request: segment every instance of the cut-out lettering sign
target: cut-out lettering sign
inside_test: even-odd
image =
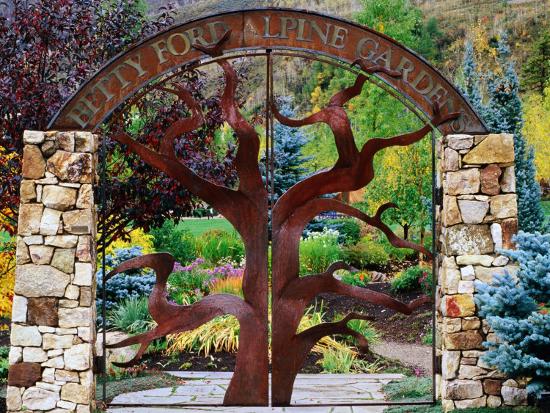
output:
[[[231,35],[223,51],[229,53],[242,50],[292,50],[315,53],[352,63],[358,59],[366,59],[371,63],[399,73],[399,76],[390,76],[386,73],[378,71],[375,75],[408,99],[429,118],[433,116],[432,109],[435,103],[439,104],[442,113],[460,112],[460,118],[439,127],[442,133],[487,133],[486,128],[465,99],[449,81],[421,57],[388,37],[371,29],[357,24],[310,12],[280,9],[264,9],[234,12],[208,17],[179,25],[145,40],[108,63],[77,91],[50,123],[50,129],[63,130],[95,130],[110,113],[145,85],[162,75],[180,67],[196,62],[208,56],[193,45],[209,46],[219,41],[227,31],[231,30]]]

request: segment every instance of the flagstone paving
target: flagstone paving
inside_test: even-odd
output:
[[[372,403],[384,403],[383,385],[393,380],[404,378],[401,374],[299,374],[295,383],[291,407],[282,408],[260,407],[211,407],[205,405],[221,405],[232,374],[231,372],[169,372],[173,375],[188,381],[183,385],[172,388],[164,388],[121,394],[114,398],[108,411],[114,413],[156,413],[180,411],[185,412],[261,413],[274,412],[335,413],[382,413],[385,406],[367,406],[311,407],[299,406],[304,404],[345,405]]]

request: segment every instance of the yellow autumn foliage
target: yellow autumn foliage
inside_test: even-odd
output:
[[[106,255],[114,255],[115,250],[119,249],[130,248],[136,246],[142,246],[142,251],[143,255],[155,252],[153,242],[153,236],[144,232],[143,229],[134,229],[129,234],[129,238],[125,240],[121,239],[116,240],[111,243],[106,249]],[[100,236],[98,236],[98,248],[100,248],[100,240]],[[98,253],[98,260],[100,259],[100,255]]]
[[[15,259],[14,248],[8,247],[4,245],[5,249],[0,252],[0,317],[4,317],[8,318],[11,317],[11,313],[15,278]]]
[[[534,147],[535,153],[535,163],[537,174],[537,180],[545,179],[550,181],[550,86],[545,88],[543,96],[535,93],[527,97],[524,104],[524,124],[523,133],[526,138],[528,143]]]

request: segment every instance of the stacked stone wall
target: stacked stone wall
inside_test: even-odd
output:
[[[96,178],[96,164],[97,136],[87,132],[47,132],[25,131],[24,138],[23,166],[17,240],[15,293],[13,305],[7,400],[9,412],[49,411],[59,413],[89,413],[93,407],[95,383],[92,369],[95,334],[95,252],[96,218],[93,189]]]
[[[443,193],[442,208],[440,212],[440,252],[437,311],[438,317],[438,343],[442,364],[439,388],[443,406],[446,411],[460,408],[525,404],[526,392],[516,381],[506,379],[504,375],[485,363],[481,357],[485,349],[482,343],[486,341],[498,341],[486,322],[478,317],[474,297],[476,279],[486,283],[491,282],[493,274],[517,274],[517,267],[497,251],[503,248],[513,248],[512,237],[517,231],[517,201],[515,191],[514,156],[513,137],[508,134],[491,134],[486,136],[450,135],[444,138],[440,153],[440,169]]]

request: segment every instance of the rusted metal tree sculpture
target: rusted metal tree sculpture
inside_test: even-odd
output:
[[[246,269],[243,282],[244,300],[229,294],[211,295],[190,306],[181,306],[167,302],[166,281],[172,269],[173,261],[167,254],[142,257],[125,264],[136,267],[145,265],[157,270],[157,284],[150,298],[149,305],[150,311],[158,325],[152,332],[117,343],[117,347],[140,343],[140,352],[132,362],[138,359],[152,339],[193,329],[220,315],[227,314],[235,316],[240,322],[239,348],[235,372],[225,396],[224,403],[228,405],[268,405],[268,293],[267,257],[268,239],[268,213],[267,192],[263,184],[258,162],[260,144],[259,137],[253,126],[240,114],[236,100],[237,75],[230,63],[225,60],[219,60],[225,79],[225,86],[221,99],[221,108],[224,119],[234,131],[238,139],[238,147],[235,160],[235,165],[239,180],[237,190],[218,185],[202,178],[176,159],[174,152],[174,140],[186,132],[201,127],[202,121],[199,106],[184,86],[174,84],[175,89],[167,88],[163,90],[173,93],[190,107],[191,117],[175,123],[169,127],[158,152],[137,142],[125,132],[116,133],[115,139],[126,146],[152,167],[157,168],[186,186],[189,191],[206,202],[226,217],[242,237],[246,253]],[[230,36],[228,31],[218,44],[209,48],[195,46],[211,56],[218,56],[222,53],[221,44]],[[122,265],[116,272],[129,268]]]
[[[135,363],[142,355],[151,341],[160,337],[193,329],[220,315],[227,314],[235,316],[240,324],[239,347],[234,374],[224,399],[225,405],[268,405],[268,194],[263,183],[258,162],[260,143],[258,133],[239,111],[235,96],[238,81],[235,70],[227,60],[218,59],[217,63],[223,70],[225,81],[221,102],[223,116],[239,138],[235,164],[239,181],[237,189],[220,186],[202,178],[176,159],[173,148],[176,139],[184,133],[200,127],[203,121],[199,106],[183,85],[176,84],[163,90],[174,94],[190,108],[191,116],[174,123],[168,129],[158,151],[141,144],[124,132],[116,134],[115,139],[150,165],[182,183],[195,195],[204,200],[228,219],[243,239],[246,253],[246,266],[243,283],[244,299],[228,294],[211,295],[192,305],[184,306],[169,302],[167,294],[167,280],[175,263],[173,257],[165,253],[152,254],[128,260],[111,272],[107,277],[135,268],[149,267],[156,271],[157,282],[149,299],[149,309],[158,326],[148,332],[109,346],[118,348],[140,343],[140,348],[133,360],[118,365],[126,366]],[[367,185],[374,177],[373,156],[383,148],[414,143],[431,131],[430,124],[413,133],[386,139],[370,139],[360,151],[356,148],[348,117],[342,105],[359,94],[367,78],[360,74],[354,85],[335,95],[325,109],[301,121],[291,120],[281,115],[272,107],[275,117],[283,124],[296,127],[321,122],[327,123],[334,133],[339,157],[333,168],[316,174],[293,186],[278,200],[273,209],[272,236],[273,262],[273,325],[272,348],[273,383],[272,397],[274,405],[289,405],[294,379],[310,350],[322,336],[337,334],[351,335],[357,338],[360,349],[368,349],[367,340],[346,325],[349,320],[367,318],[363,315],[354,313],[337,322],[321,324],[297,334],[297,327],[307,305],[320,293],[335,293],[379,304],[407,314],[430,299],[425,297],[406,304],[372,290],[346,285],[333,277],[333,271],[348,267],[342,262],[334,263],[322,274],[299,277],[299,241],[305,225],[322,211],[335,211],[355,217],[383,231],[394,246],[411,248],[430,256],[424,248],[399,238],[381,221],[381,214],[393,204],[382,205],[373,218],[344,203],[322,196],[331,193],[356,190]],[[211,57],[222,56],[222,44],[231,36],[229,30],[216,45],[208,47],[197,45],[193,46]],[[370,66],[363,60],[357,62],[366,73],[384,72],[392,77],[400,74],[378,66]],[[455,118],[458,114],[440,116],[437,106],[431,124],[435,126]]]
[[[429,297],[423,297],[406,305],[386,295],[367,289],[348,285],[333,277],[334,270],[348,268],[344,262],[333,263],[324,273],[299,277],[299,241],[305,225],[318,214],[325,211],[335,211],[357,218],[382,231],[393,246],[411,248],[431,257],[431,253],[423,247],[399,238],[381,220],[382,213],[389,208],[396,207],[393,203],[380,206],[374,217],[370,217],[359,210],[338,200],[321,197],[333,193],[356,190],[368,185],[374,177],[373,158],[378,151],[393,146],[404,146],[417,142],[433,129],[429,124],[414,132],[386,139],[369,139],[359,151],[355,143],[349,119],[343,105],[355,96],[359,95],[367,78],[359,74],[354,85],[338,93],[331,98],[326,108],[302,120],[292,120],[283,116],[273,107],[274,114],[278,121],[287,126],[297,127],[318,123],[326,123],[333,132],[338,153],[337,163],[329,170],[320,172],[298,183],[283,194],[273,208],[272,263],[273,278],[272,345],[272,368],[273,374],[272,399],[275,406],[289,405],[296,375],[303,365],[307,355],[318,340],[327,335],[339,334],[361,336],[346,325],[350,319],[365,317],[358,314],[350,314],[337,322],[320,324],[297,334],[297,329],[306,307],[319,293],[331,293],[352,297],[387,307],[408,315],[416,308],[428,301]],[[367,72],[383,72],[392,77],[400,76],[400,72],[394,72],[379,66],[368,66],[365,60],[354,62]],[[443,116],[435,104],[432,125],[436,126],[458,117],[458,112]],[[366,348],[366,339],[359,339],[360,349]]]

